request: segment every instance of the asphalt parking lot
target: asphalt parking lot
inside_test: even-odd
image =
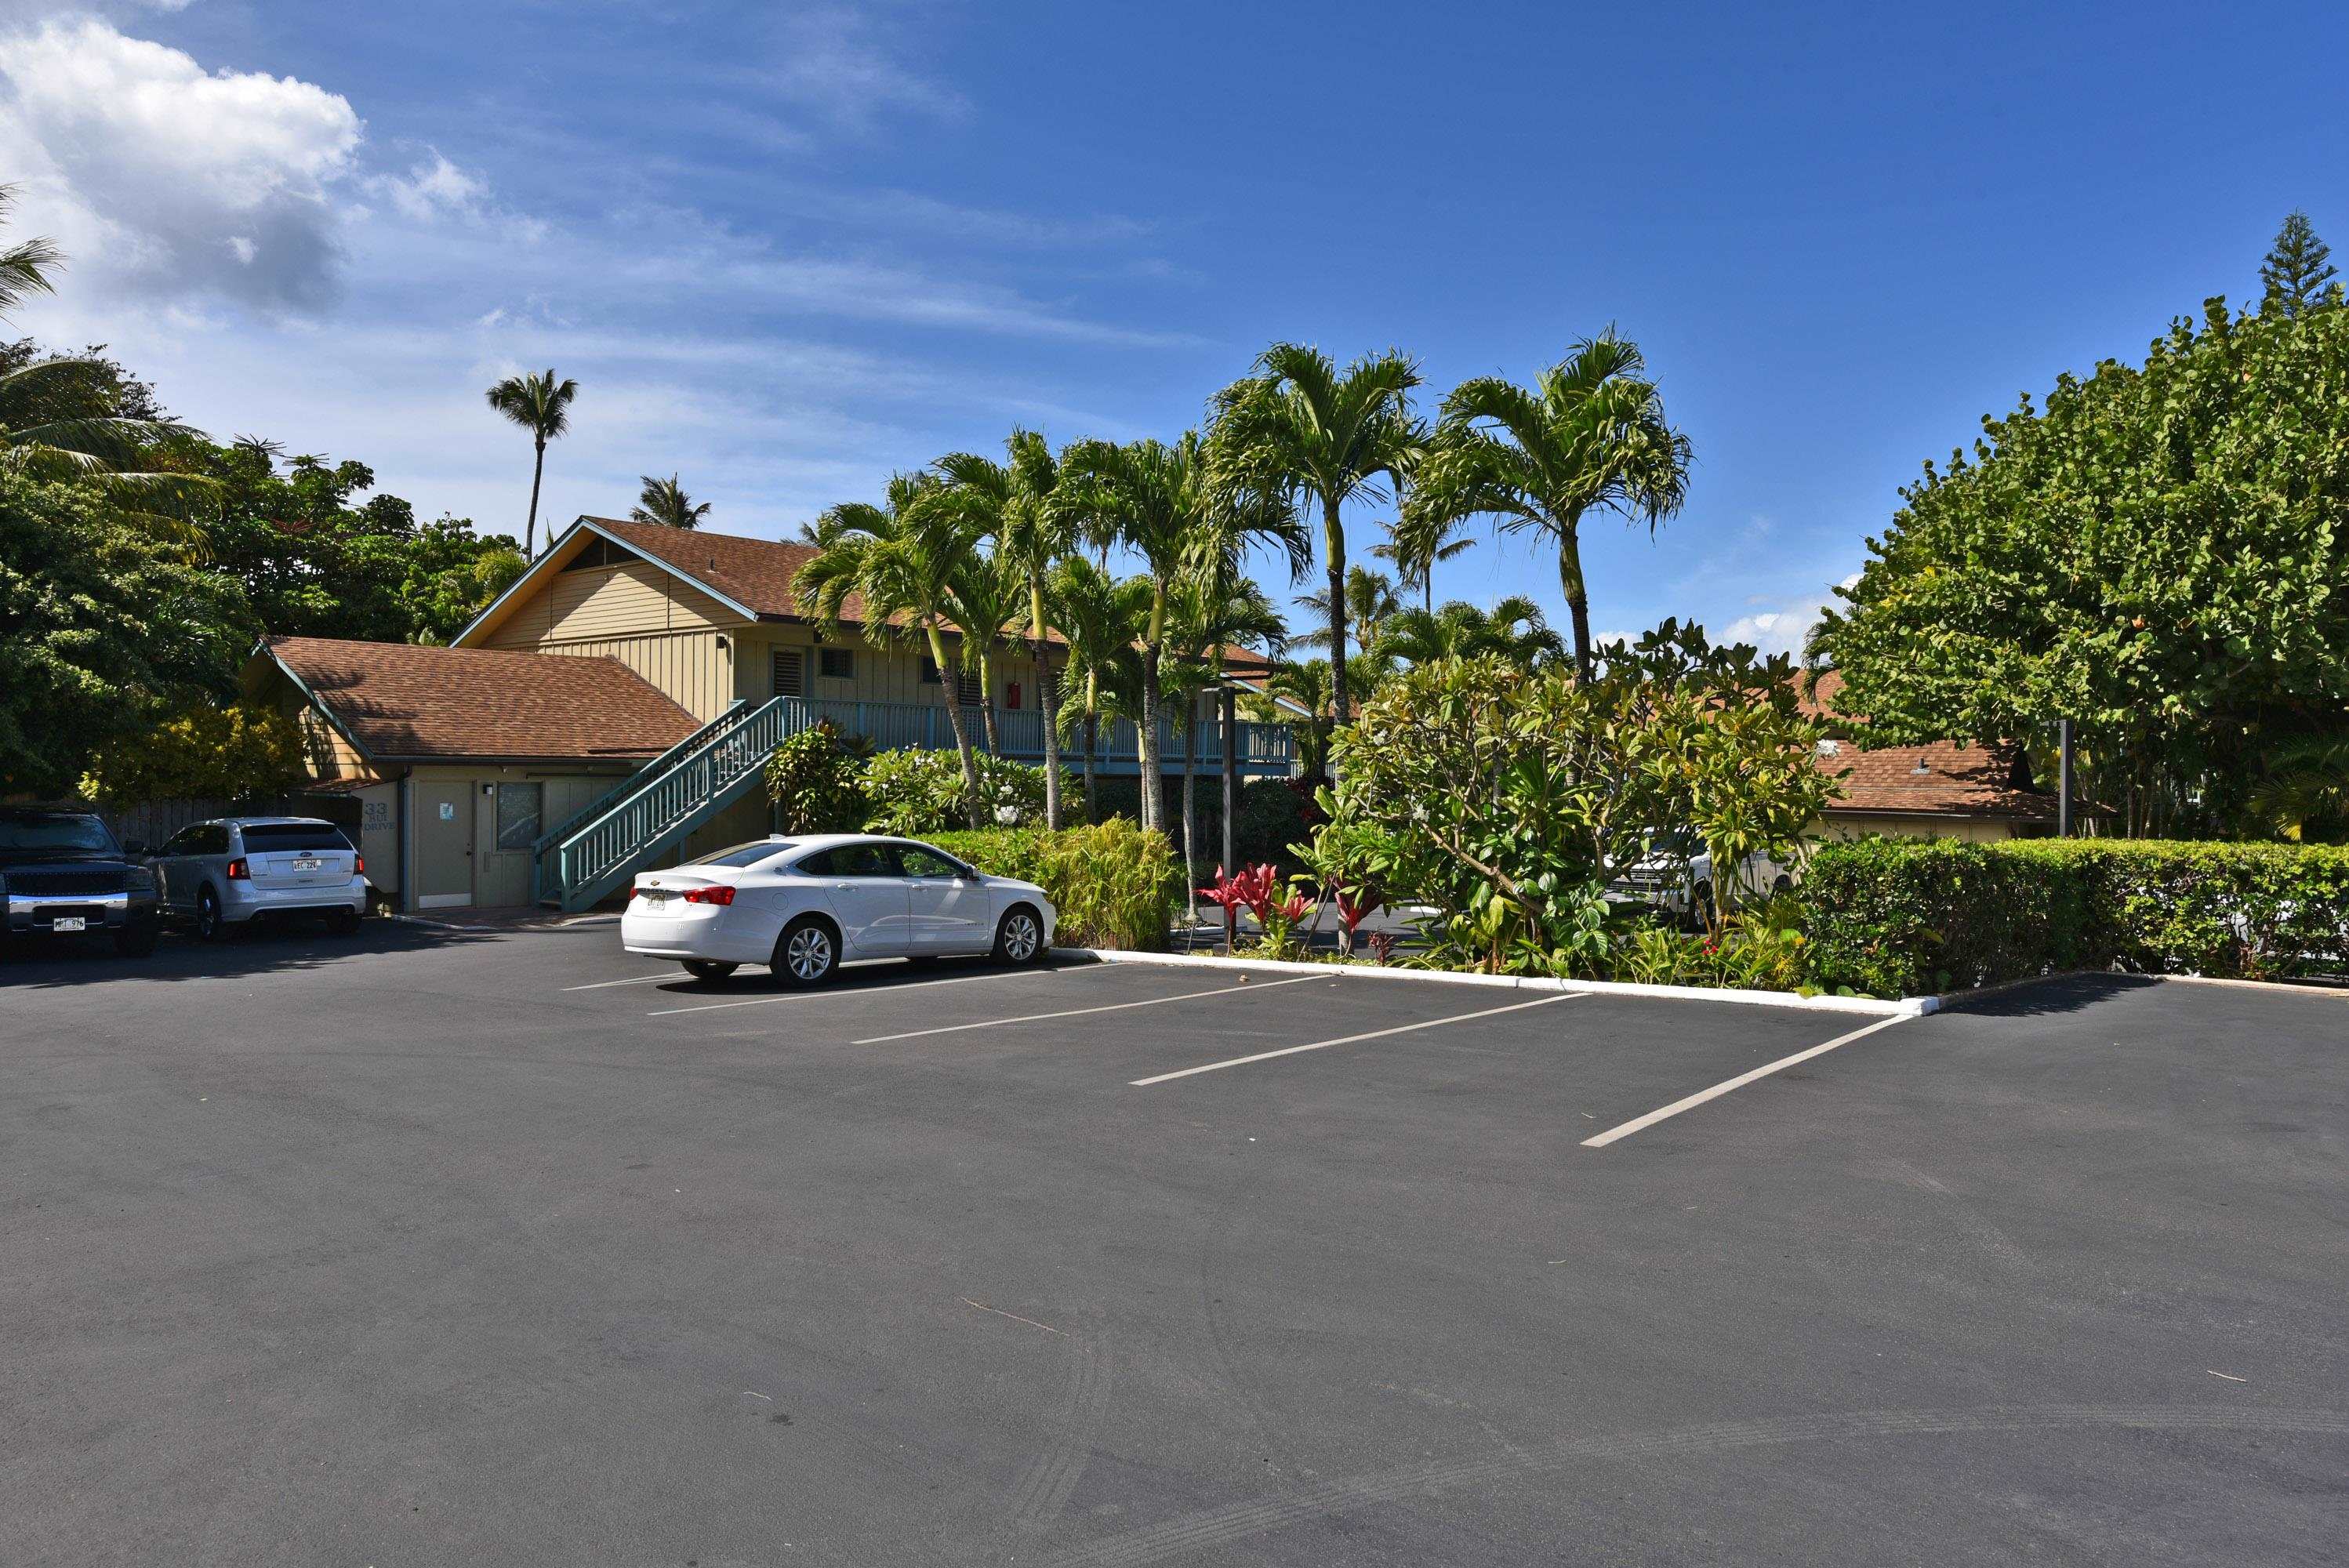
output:
[[[171,941],[150,962],[38,956],[0,967],[0,1563],[719,1564],[2334,1563],[2349,1516],[2349,996],[2117,979],[2051,983],[1874,1033],[1597,1147],[1585,1140],[1874,1020],[1817,1012],[1130,965],[858,967],[825,993],[782,993],[754,971],[715,987],[619,953],[609,925],[488,935],[376,922],[357,940],[287,933],[207,950]]]

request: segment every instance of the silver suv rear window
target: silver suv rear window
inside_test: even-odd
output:
[[[249,824],[240,830],[247,851],[272,852],[311,851],[351,851],[352,845],[340,831],[329,824]]]

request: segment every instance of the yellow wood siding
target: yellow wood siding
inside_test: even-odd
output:
[[[741,654],[736,664],[737,696],[757,703],[772,696],[772,653],[778,648],[803,649],[804,694],[816,699],[864,702],[936,705],[939,696],[936,686],[920,680],[921,664],[927,655],[918,645],[902,644],[877,646],[853,634],[820,644],[813,627],[765,625],[745,632],[737,640]],[[999,649],[994,658],[993,695],[999,705],[1006,702],[1009,685],[1020,686],[1022,709],[1037,706],[1035,664],[1024,645]],[[820,647],[847,650],[854,661],[854,676],[849,680],[826,679],[821,676]],[[948,644],[950,657],[958,650],[952,638]]]
[[[554,643],[687,631],[744,624],[715,599],[641,560],[616,566],[553,573],[531,596],[512,609],[495,629],[476,645],[528,650]]]
[[[734,648],[719,646],[721,633],[709,631],[663,635],[647,635],[572,642],[549,642],[537,645],[537,651],[549,655],[613,656],[703,722],[718,717],[733,699]]]

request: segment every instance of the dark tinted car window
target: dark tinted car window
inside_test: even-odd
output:
[[[701,858],[693,863],[702,865],[719,865],[736,868],[747,868],[792,850],[795,845],[790,841],[760,841],[735,847],[717,854]]]
[[[840,844],[800,861],[797,869],[810,875],[863,878],[895,877],[899,874],[894,857],[884,846],[867,843]]]
[[[187,852],[192,854],[225,854],[229,849],[229,832],[225,824],[203,824],[195,830],[193,841]]]
[[[965,868],[938,852],[923,846],[900,846],[897,852],[905,875],[913,877],[947,879],[962,875]]]
[[[249,824],[239,829],[246,850],[253,852],[276,852],[307,851],[351,851],[352,845],[339,830],[328,824]]]
[[[96,817],[67,812],[0,812],[0,851],[114,854],[117,848],[104,824]]]

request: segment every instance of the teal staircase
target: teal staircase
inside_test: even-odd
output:
[[[571,912],[589,908],[626,883],[636,871],[664,854],[759,784],[765,764],[783,739],[815,722],[806,704],[796,697],[775,697],[755,707],[740,702],[647,765],[625,782],[540,839],[533,846],[536,901]]]

